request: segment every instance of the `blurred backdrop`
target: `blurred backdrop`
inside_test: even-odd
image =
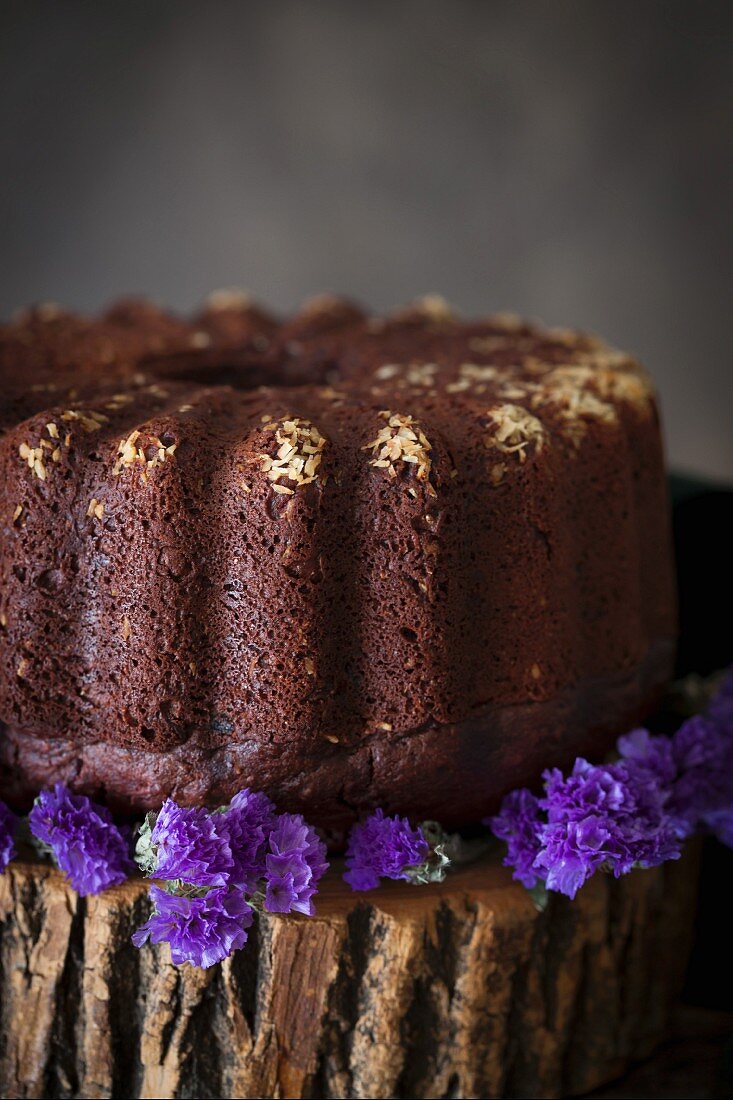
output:
[[[238,284],[283,310],[317,290],[341,290],[377,307],[389,306],[437,289],[466,313],[505,308],[593,330],[640,354],[661,385],[671,459],[681,469],[733,479],[732,242],[733,3],[639,0],[367,0],[159,0],[148,2],[1,0],[0,13],[0,314],[41,298],[91,310],[122,291],[141,290],[178,308],[191,308],[211,287]]]

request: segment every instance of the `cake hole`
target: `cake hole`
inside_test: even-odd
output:
[[[58,569],[50,569],[42,572],[36,579],[36,585],[43,590],[51,592],[59,590],[62,586],[64,582],[64,575],[62,571]]]

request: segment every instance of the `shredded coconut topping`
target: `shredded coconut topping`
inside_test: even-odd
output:
[[[430,293],[416,300],[413,307],[433,321],[443,321],[450,320],[454,317],[454,313],[451,307],[444,297],[435,293]]]
[[[564,371],[556,370],[545,376],[542,387],[535,393],[532,401],[533,407],[548,403],[557,407],[564,424],[564,430],[575,446],[579,445],[586,433],[588,420],[595,420],[610,424],[617,423],[617,413],[614,405],[602,399],[590,389],[584,388],[577,375],[573,377],[569,368]],[[590,368],[579,368],[582,372]]]
[[[19,454],[21,459],[27,462],[27,465],[40,480],[45,481],[47,476],[44,451],[40,445],[36,448],[31,447],[24,442],[19,445]]]
[[[252,300],[251,296],[245,291],[239,288],[230,287],[217,290],[208,295],[205,302],[207,308],[213,312],[250,308]]]
[[[105,404],[105,408],[111,411],[116,411],[124,407],[132,402],[134,398],[130,395],[125,393],[117,393],[112,395],[108,402]]]
[[[157,436],[150,437],[150,442],[144,445],[140,444],[141,434],[139,430],[133,430],[127,438],[121,440],[118,446],[118,456],[113,469],[113,474],[118,476],[124,468],[132,468],[137,462],[142,468],[143,479],[147,480],[148,471],[162,465],[172,457],[178,447],[177,443],[165,446]],[[151,447],[155,449],[153,454],[149,458],[148,453]]]
[[[653,395],[653,388],[647,376],[639,369],[634,369],[628,360],[624,366],[567,365],[557,367],[547,375],[544,381],[553,391],[576,388],[582,390],[589,387],[606,401],[621,401],[636,405],[647,406]]]
[[[496,448],[504,453],[517,453],[521,462],[525,462],[527,448],[533,444],[537,454],[541,451],[546,434],[543,424],[525,408],[512,404],[501,404],[488,411],[487,416],[496,429],[485,437],[484,442],[487,448]],[[496,480],[493,473],[492,480]]]
[[[394,479],[397,475],[396,463],[401,461],[416,466],[416,476],[418,480],[425,481],[428,494],[432,496],[437,495],[429,480],[432,463],[430,455],[431,445],[417,423],[412,416],[393,413],[387,409],[379,413],[380,418],[387,422],[374,439],[361,449],[365,451],[371,450],[373,454],[369,465],[387,470],[390,477]]]
[[[285,418],[265,425],[264,430],[273,431],[278,448],[274,456],[264,453],[259,456],[262,468],[273,485],[273,491],[285,495],[293,495],[294,489],[279,483],[280,479],[285,479],[294,483],[297,488],[304,487],[316,480],[327,440],[310,421],[298,418]],[[264,420],[270,421],[271,417],[265,417]]]
[[[341,298],[334,294],[327,292],[307,297],[302,303],[299,310],[298,315],[305,318],[336,312],[343,308],[347,303]]]
[[[61,420],[67,423],[78,423],[86,433],[91,433],[99,430],[109,419],[105,414],[94,411],[86,411],[72,409],[68,409],[61,414]]]
[[[207,332],[199,330],[191,334],[190,341],[191,346],[197,349],[201,349],[209,347],[212,343],[212,338]]]
[[[497,367],[490,365],[482,365],[471,363],[462,363],[459,368],[459,378],[446,386],[447,393],[456,393],[471,390],[480,393],[486,389],[486,384],[496,379],[499,373]]]

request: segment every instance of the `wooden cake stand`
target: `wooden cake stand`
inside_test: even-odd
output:
[[[571,903],[555,895],[542,913],[493,854],[451,873],[443,884],[418,887],[393,882],[369,894],[352,894],[334,868],[323,883],[314,918],[262,917],[252,929],[250,943],[230,960],[207,971],[171,966],[167,948],[133,948],[129,935],[148,915],[146,883],[136,879],[96,897],[79,900],[59,873],[41,864],[14,862],[0,878],[0,1092],[9,1097],[549,1097],[584,1092],[615,1077],[663,1040],[684,975],[695,911],[698,858],[694,847],[680,862],[618,880],[598,874]]]

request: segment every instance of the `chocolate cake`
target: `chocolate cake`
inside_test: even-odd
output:
[[[15,319],[0,332],[0,721],[1,794],[19,804],[57,779],[129,812],[157,806],[167,794],[188,803],[222,803],[244,785],[266,790],[282,808],[303,811],[315,823],[337,829],[369,807],[439,819],[446,827],[478,819],[508,790],[581,753],[597,756],[653,705],[673,669],[675,606],[664,466],[654,391],[638,363],[585,334],[540,328],[508,315],[464,323],[435,298],[385,318],[369,316],[347,301],[322,297],[283,323],[236,294],[219,294],[192,320],[184,321],[143,302],[123,302],[95,321],[43,306]]]

